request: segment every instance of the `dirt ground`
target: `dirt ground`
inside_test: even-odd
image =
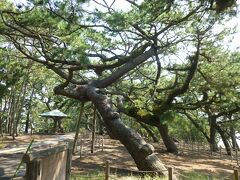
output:
[[[185,145],[185,147],[181,148],[178,155],[171,154],[166,152],[163,143],[152,143],[158,153],[159,157],[166,166],[173,166],[177,172],[187,172],[185,171],[197,172],[211,176],[224,177],[229,176],[233,173],[233,169],[236,165],[236,161],[231,161],[231,157],[227,156],[226,152],[222,152],[222,155],[220,159],[220,154],[215,154],[211,155],[211,153],[202,147],[197,148],[195,145],[193,151],[191,146]],[[76,154],[73,158],[72,166],[72,170],[77,172],[84,173],[93,171],[97,168],[101,170],[107,160],[109,160],[110,164],[113,169],[132,169],[137,170],[137,169],[133,160],[123,145],[118,141],[104,138],[104,147],[102,152],[101,144],[100,142],[100,147],[96,144],[96,152],[93,154],[90,153],[90,146],[91,142],[87,139],[84,139],[84,143],[82,149],[82,158],[80,158],[80,147],[77,148]]]
[[[166,153],[164,148],[163,143],[154,143],[153,145],[158,153],[160,158],[166,166],[174,166],[174,168],[177,172],[181,172],[192,171],[220,177],[231,175],[236,164],[235,160],[231,161],[231,158],[224,153],[223,151],[221,159],[219,154],[213,154],[213,157],[207,150],[203,150],[203,147],[197,148],[195,146],[193,151],[191,146],[186,145],[180,148],[180,153],[177,155]],[[137,170],[133,160],[126,150],[124,146],[120,142],[116,140],[112,140],[105,136],[104,141],[103,152],[102,149],[102,144],[100,140],[96,140],[95,151],[92,155],[90,152],[90,146],[91,142],[89,137],[83,137],[82,140],[83,143],[82,148],[81,159],[80,156],[80,145],[76,149],[76,153],[73,157],[72,166],[72,171],[75,173],[90,173],[97,170],[102,170],[106,160],[109,160],[111,167],[117,171],[119,169],[132,169]],[[47,141],[51,142],[55,141],[56,142],[62,139],[61,135],[36,135],[32,136],[25,135],[17,137],[15,141],[10,140],[10,138],[6,138],[1,141],[5,147],[9,148],[20,147],[29,143],[32,137],[36,142]],[[74,135],[73,133],[67,135],[68,139],[73,139]],[[7,148],[0,148],[0,157],[2,149],[3,150]],[[66,139],[66,135],[63,137]]]

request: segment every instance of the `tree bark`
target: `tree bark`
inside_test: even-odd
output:
[[[186,116],[196,128],[197,129],[201,132],[206,139],[209,144],[210,144],[210,138],[207,133],[206,133],[201,125],[195,120],[194,119],[190,114],[186,113],[184,113]]]
[[[211,151],[216,152],[218,151],[218,147],[216,141],[216,125],[215,127],[216,122],[216,118],[209,117],[210,129],[210,145]]]
[[[16,104],[17,108],[16,106],[16,111],[17,111],[15,120],[14,131],[13,133],[17,134],[15,135],[18,136],[18,126],[22,115],[21,114],[24,104],[25,97],[26,95],[27,85],[27,81],[23,82],[23,84],[21,90],[20,90],[18,99]]]
[[[28,104],[28,108],[26,120],[25,127],[25,133],[28,133],[29,126],[30,120],[30,115],[32,107],[32,101],[34,93],[34,87],[32,90]]]
[[[102,120],[101,116],[97,111],[97,116],[99,124],[99,132],[97,132],[101,135],[105,134],[104,133],[104,122]]]
[[[173,153],[178,153],[178,149],[172,138],[169,135],[168,130],[168,126],[166,124],[162,124],[160,123],[157,128],[158,128],[159,131],[161,135],[163,141],[166,147],[168,152]]]
[[[95,147],[95,142],[96,128],[96,108],[94,105],[93,109],[94,113],[93,111],[92,125],[92,136],[91,149],[91,153],[94,153]]]
[[[236,139],[235,130],[233,126],[231,124],[230,129],[230,136],[232,144],[233,149],[238,149],[239,151],[239,147]]]
[[[14,86],[11,90],[9,104],[8,118],[7,122],[8,120],[7,129],[7,134],[8,132],[11,137],[12,133],[12,127],[14,119],[14,107],[15,101]]]
[[[145,123],[151,126],[153,126],[157,127],[161,135],[163,141],[166,147],[168,152],[173,153],[177,153],[178,151],[178,149],[174,142],[171,138],[168,133],[168,129],[167,125],[165,125],[166,127],[160,124],[160,120],[158,115],[155,114],[153,115],[142,116],[138,115],[137,111],[139,111],[135,108],[129,109],[128,110],[124,109],[121,102],[119,100],[118,109],[121,113],[122,112],[127,115],[134,118],[137,122]]]
[[[223,142],[228,155],[231,155],[231,148],[226,136],[225,135],[225,134],[221,127],[216,123],[215,125],[216,129],[220,135]]]
[[[7,103],[8,103],[6,99],[7,98],[4,98],[4,102],[3,109],[1,106],[1,110],[0,125],[0,134],[3,138],[3,125],[5,117],[5,115],[7,108]],[[2,107],[3,102],[2,100],[1,105]]]
[[[159,143],[159,140],[154,133],[147,125],[142,122],[139,121],[139,124],[145,129],[152,139],[154,143]]]
[[[151,145],[146,143],[143,139],[139,134],[123,124],[118,113],[113,111],[106,96],[97,93],[95,88],[90,86],[90,87],[85,88],[83,87],[78,90],[83,91],[85,91],[87,98],[91,101],[92,101],[95,106],[103,118],[104,121],[107,127],[115,137],[117,137],[119,141],[123,144],[131,155],[135,162],[139,170],[163,170],[162,175],[168,175],[165,171],[166,169],[161,161],[157,156],[157,153],[154,152],[154,147]]]

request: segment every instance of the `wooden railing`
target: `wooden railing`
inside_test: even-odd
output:
[[[26,170],[25,179],[28,180],[44,180],[48,179],[50,180],[54,179],[63,180],[69,180],[70,178],[71,165],[72,143],[66,143],[64,144],[57,145],[54,147],[50,147],[50,148],[38,151],[34,151],[30,153],[23,156],[23,162],[26,163]]]

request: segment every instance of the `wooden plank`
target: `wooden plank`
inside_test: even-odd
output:
[[[173,169],[174,168],[170,167],[168,169],[168,178],[169,180],[173,180]]]
[[[68,149],[68,145],[66,144],[64,145],[62,145],[48,149],[43,150],[39,151],[35,151],[30,154],[24,154],[23,158],[23,162],[26,163],[28,163],[36,159],[38,159],[50,156],[51,155],[64,151]]]
[[[35,160],[33,161],[28,163],[27,165],[25,178],[27,179],[25,180],[41,180],[41,161],[39,160]]]
[[[110,178],[109,179],[110,173],[110,171],[109,160],[106,161],[105,172],[105,180],[109,180]]]
[[[95,135],[96,129],[96,107],[94,106],[93,118],[92,123],[92,138],[91,149],[91,153],[94,153],[95,145],[95,137],[96,133]]]
[[[70,180],[71,170],[72,155],[72,152],[73,146],[69,145],[69,147],[67,151],[67,155],[66,166],[66,175],[65,180]]]
[[[76,128],[75,138],[74,139],[72,152],[74,155],[75,147],[78,137],[80,128],[80,123],[83,115],[84,109],[84,104],[86,103],[82,102],[80,108],[80,112],[79,117]]]
[[[42,159],[41,174],[41,180],[65,180],[66,176],[66,169],[67,155],[68,155],[67,151],[68,150],[64,151],[54,154],[51,155]],[[36,179],[31,179],[34,180]]]
[[[239,180],[239,176],[238,171],[237,169],[234,169],[234,180]]]

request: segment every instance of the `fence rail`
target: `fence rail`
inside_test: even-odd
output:
[[[182,178],[183,178],[187,180],[189,179],[189,180],[193,178],[191,177],[186,176],[188,175],[184,175],[176,171],[174,171],[174,167],[169,167],[165,170],[153,171],[145,171],[137,170],[122,168],[115,168],[113,169],[117,169],[120,171],[124,170],[125,171],[130,171],[127,173],[135,176],[139,176],[141,177],[146,175],[151,176],[160,176],[158,177],[164,176],[163,172],[168,172],[167,175],[168,179],[170,180],[174,180],[177,178],[175,177]],[[104,167],[105,167],[104,172],[105,170],[105,175],[104,179],[107,180],[113,180],[118,178],[111,174],[111,169],[110,162],[107,160]],[[220,178],[220,180],[228,180],[229,178],[235,180],[240,180],[239,177],[239,170],[234,168],[232,174],[224,177]]]

